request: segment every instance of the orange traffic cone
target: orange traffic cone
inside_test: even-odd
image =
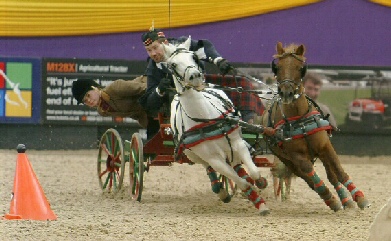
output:
[[[26,149],[24,144],[19,144],[17,148],[18,153],[16,169],[15,173],[13,190],[10,208],[10,213],[5,215],[4,218],[9,220],[18,219],[41,220],[55,220],[58,218],[51,209],[49,204],[37,178],[25,153]]]

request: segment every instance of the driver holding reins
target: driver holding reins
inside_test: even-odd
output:
[[[164,53],[163,44],[167,44],[170,43],[175,45],[186,41],[188,37],[181,37],[177,39],[173,38],[167,39],[162,31],[152,28],[149,31],[143,34],[141,38],[149,57],[148,60],[148,65],[145,74],[147,77],[147,88],[146,92],[139,100],[140,103],[146,111],[148,116],[147,138],[150,139],[159,131],[160,127],[159,122],[154,119],[164,103],[170,106],[170,97],[167,90],[170,88],[175,88],[171,72],[163,65],[161,63],[164,59]],[[215,64],[223,75],[227,74],[233,67],[226,59],[222,58],[210,41],[206,40],[193,40],[192,38],[189,50],[195,52],[199,59],[207,62]],[[221,184],[214,169],[210,166],[206,167],[207,174],[211,182],[213,192],[218,193],[221,187]],[[202,68],[205,68],[201,60],[199,63]]]
[[[163,32],[153,27],[151,27],[149,31],[141,35],[141,38],[149,57],[148,60],[148,65],[145,74],[147,77],[147,87],[146,92],[139,100],[140,103],[147,112],[148,116],[148,122],[147,135],[149,139],[158,132],[160,127],[158,121],[154,120],[164,103],[168,103],[169,107],[169,97],[167,89],[174,88],[174,85],[172,75],[168,69],[160,63],[164,60],[164,50],[162,45],[170,43],[175,45],[186,41],[188,37],[181,37],[177,39],[173,38],[166,38]],[[217,65],[220,71],[223,75],[227,74],[233,68],[232,65],[217,52],[213,44],[209,41],[205,39],[201,40],[193,40],[192,38],[190,49],[188,50],[195,52],[199,59]],[[203,62],[199,63],[203,68]]]

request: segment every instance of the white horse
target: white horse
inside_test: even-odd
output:
[[[227,116],[233,116],[234,109],[232,103],[224,92],[220,90],[210,89],[204,88],[204,77],[200,68],[198,60],[206,56],[197,56],[195,52],[189,51],[191,39],[190,36],[184,43],[177,46],[170,44],[164,44],[165,54],[165,59],[164,63],[172,72],[177,94],[171,104],[171,113],[170,120],[179,151],[185,153],[188,158],[195,163],[201,164],[205,167],[211,167],[210,171],[214,170],[235,182],[238,186],[259,211],[260,215],[267,215],[270,211],[266,206],[265,202],[258,194],[254,188],[253,183],[259,188],[265,188],[267,184],[266,179],[261,177],[258,169],[253,162],[248,149],[244,141],[241,136],[241,128],[236,124],[231,124],[224,118]],[[211,190],[219,195],[220,199],[224,201],[231,198],[226,190],[219,185]],[[249,176],[242,166],[242,162],[249,173]]]

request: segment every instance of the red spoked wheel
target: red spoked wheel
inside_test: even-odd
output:
[[[130,145],[129,171],[130,181],[131,195],[134,200],[141,201],[143,186],[144,162],[143,148],[143,144],[142,139],[139,133],[134,133],[131,140]]]
[[[108,129],[102,136],[99,145],[99,152],[97,162],[97,171],[100,185],[101,189],[105,192],[118,192],[122,188],[124,175],[125,171],[125,163],[123,147],[121,136],[119,134],[115,129]]]

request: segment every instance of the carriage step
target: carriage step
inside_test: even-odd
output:
[[[174,147],[175,146],[173,141],[163,141],[163,145],[167,147]]]

